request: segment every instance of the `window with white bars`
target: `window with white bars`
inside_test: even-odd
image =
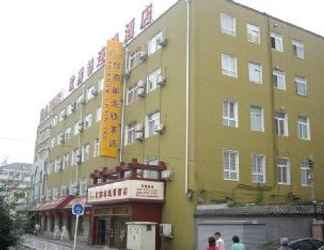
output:
[[[148,55],[152,55],[153,54],[157,51],[162,48],[160,44],[160,41],[163,41],[164,37],[163,32],[160,32],[154,36],[148,43]]]
[[[283,39],[281,35],[276,33],[271,33],[271,45],[273,49],[277,51],[282,52],[284,51],[283,43]]]
[[[99,157],[100,152],[100,148],[99,139],[98,137],[97,139],[95,139],[94,143],[93,156],[94,158]]]
[[[220,14],[221,28],[221,32],[225,34],[231,35],[232,36],[236,36],[236,18],[233,17],[227,14],[223,13]]]
[[[250,107],[250,116],[251,130],[254,131],[258,131],[263,132],[264,130],[264,118],[263,111],[262,107],[253,105],[251,106]]]
[[[275,117],[276,132],[278,136],[288,136],[288,115],[284,112],[276,112]]]
[[[255,25],[249,24],[247,24],[247,38],[250,43],[256,44],[260,44],[261,42],[261,34],[260,27]]]
[[[137,91],[137,87],[135,84],[135,86],[128,88],[127,92],[126,105],[129,105],[135,102],[137,98],[136,91]]]
[[[136,123],[131,123],[126,126],[126,134],[125,138],[126,142],[126,145],[133,144],[135,142],[136,128]]]
[[[156,131],[156,127],[157,129],[160,125],[160,112],[157,112],[150,114],[146,116],[145,136],[145,137],[149,137],[158,134]]]
[[[235,101],[229,100],[225,100],[223,104],[223,125],[227,127],[238,127],[238,103]]]
[[[277,161],[278,179],[278,184],[290,185],[291,181],[290,170],[290,164],[288,159],[280,159]]]
[[[262,65],[254,63],[250,63],[248,64],[249,76],[249,81],[254,83],[261,84],[262,84],[263,80],[262,79]]]
[[[228,180],[237,181],[239,180],[239,155],[238,151],[231,150],[227,150],[225,151],[224,152],[223,160],[224,162],[224,180]]]
[[[223,75],[224,75],[236,78],[238,77],[238,65],[237,58],[226,54],[221,54],[221,59],[222,71]]]
[[[84,162],[89,160],[90,156],[90,144],[84,144],[82,147],[81,161]]]
[[[275,88],[282,90],[286,90],[286,77],[284,72],[278,70],[274,70],[273,73],[273,83]]]
[[[149,93],[156,89],[158,86],[158,82],[160,82],[162,77],[162,75],[161,68],[158,68],[149,74],[147,78],[147,93]]]
[[[295,80],[296,87],[296,91],[297,95],[303,96],[307,96],[308,94],[308,87],[307,80],[305,78],[301,77],[296,77]]]
[[[309,118],[307,116],[301,115],[298,118],[298,135],[300,139],[305,140],[310,140],[310,125]]]
[[[253,154],[252,157],[252,182],[254,183],[258,183],[262,184],[266,183],[266,159],[264,155],[260,154]]]
[[[294,54],[297,57],[301,59],[304,59],[304,53],[305,55],[304,49],[304,45],[303,43],[299,41],[293,40],[292,43]]]
[[[309,166],[309,160],[303,160],[301,163],[300,167],[301,175],[301,185],[304,186],[310,186],[312,183],[312,172],[310,167]]]
[[[65,143],[68,143],[70,141],[71,137],[72,129],[71,128],[67,128],[64,133],[64,139]]]

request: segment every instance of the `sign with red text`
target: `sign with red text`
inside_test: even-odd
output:
[[[88,203],[92,203],[103,202],[107,203],[112,202],[128,200],[137,200],[160,201],[164,201],[164,182],[157,182],[141,180],[123,180],[125,181],[116,182],[88,188]]]

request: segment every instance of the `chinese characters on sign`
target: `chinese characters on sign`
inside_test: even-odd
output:
[[[89,188],[88,193],[88,203],[101,202],[106,202],[119,200],[132,199],[148,200],[163,201],[164,199],[164,182],[157,182],[138,180],[124,180],[126,181],[115,182]]]
[[[123,50],[123,44],[116,40],[109,40],[106,49],[106,62],[104,70],[104,87],[102,101],[102,117],[100,125],[100,155],[107,157],[116,158],[118,154],[120,138],[121,93],[122,77],[122,69],[124,53]]]
[[[152,19],[152,4],[150,4],[150,5],[146,7],[144,11],[142,12],[141,21],[141,27],[139,28],[143,29],[146,28],[150,23],[151,25]]]
[[[135,19],[134,17],[130,23],[126,25],[125,36],[125,43],[126,43],[132,39],[134,38],[135,32]]]

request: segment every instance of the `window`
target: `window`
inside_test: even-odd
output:
[[[98,87],[99,91],[103,91],[104,87],[104,80],[102,77],[98,82]]]
[[[64,186],[61,186],[60,196],[63,197],[67,195],[68,195],[68,189],[66,185],[62,185]]]
[[[79,194],[81,195],[79,196],[86,196],[87,194],[87,181],[88,180],[84,179],[82,181],[81,179],[79,186],[80,184],[79,190],[80,190]]]
[[[224,152],[224,180],[229,180],[238,181],[239,179],[239,153],[236,151],[231,150],[227,150],[225,151]]]
[[[54,189],[53,187],[53,200],[54,200],[58,199],[59,195],[59,189],[55,187]]]
[[[264,121],[263,110],[261,107],[257,106],[251,106],[250,109],[250,114],[251,130],[254,131],[264,131]]]
[[[157,134],[156,129],[160,124],[160,112],[156,112],[151,114],[146,117],[146,123],[145,130],[146,137],[149,137],[153,135]]]
[[[72,129],[71,128],[67,128],[64,133],[64,139],[65,143],[69,142],[70,138],[71,140],[71,135]]]
[[[79,121],[75,123],[74,128],[74,135],[78,135],[81,131],[82,129],[82,121]]]
[[[237,102],[228,100],[225,100],[223,104],[223,125],[227,127],[238,127],[238,106]]]
[[[162,77],[161,72],[161,68],[159,68],[148,75],[147,80],[147,93],[149,93],[154,90],[158,87],[158,82],[160,82]]]
[[[70,155],[71,154],[67,153],[63,156],[63,167],[62,165],[63,169],[63,170],[70,165]]]
[[[56,144],[56,139],[54,136],[51,140],[51,148],[54,148]]]
[[[92,86],[88,88],[87,91],[86,96],[87,102],[88,102],[94,98],[97,94],[97,91],[95,86]]]
[[[84,162],[89,160],[90,154],[90,144],[86,144],[82,146],[81,161]]]
[[[298,135],[300,139],[305,140],[310,140],[310,125],[309,118],[305,116],[300,115],[298,118]]]
[[[62,160],[59,158],[58,157],[55,161],[55,170],[54,168],[55,173],[56,173],[62,170]]]
[[[52,191],[49,187],[47,190],[46,196],[46,200],[51,200],[52,198]]]
[[[76,103],[77,107],[78,107],[83,104],[85,104],[85,99],[83,94],[81,94],[77,99]]]
[[[131,104],[136,101],[137,96],[136,93],[137,87],[135,84],[135,86],[128,89],[127,92],[127,97],[126,102],[127,100],[127,105]]]
[[[282,36],[276,33],[271,33],[271,44],[272,48],[280,52],[283,52],[284,48],[283,50],[283,40]]]
[[[276,132],[278,136],[288,136],[288,115],[286,113],[282,112],[277,112],[275,116],[275,118]]]
[[[55,127],[57,125],[58,121],[58,116],[57,115],[53,116],[53,117],[51,121],[52,127]]]
[[[301,77],[296,77],[295,80],[296,87],[296,91],[297,95],[303,96],[307,96],[308,94],[308,85],[306,79]]]
[[[84,128],[87,129],[92,126],[93,116],[92,114],[87,114],[89,115],[86,115],[84,122]]]
[[[75,110],[76,106],[75,107],[75,103],[71,103],[73,104],[69,104],[67,108],[67,116],[71,115]]]
[[[138,65],[141,63],[143,63],[146,57],[146,55],[144,51],[139,50],[129,53],[128,62],[128,70],[132,70],[133,69]]]
[[[248,24],[247,25],[247,38],[250,43],[259,44],[260,44],[261,40],[261,36],[260,27],[254,25]]]
[[[222,33],[234,36],[236,36],[236,19],[233,17],[229,15],[223,13],[222,12],[220,16],[221,22],[221,31]]]
[[[97,107],[96,114],[96,122],[97,122],[101,121],[102,115],[102,109],[100,106],[98,109]]]
[[[222,71],[223,75],[225,75],[236,78],[238,77],[237,62],[237,58],[231,56],[229,55],[223,54],[221,55],[222,67]]]
[[[252,182],[255,183],[265,183],[266,181],[266,160],[264,155],[260,154],[253,154],[252,159]]]
[[[64,143],[64,133],[59,133],[57,136],[57,145],[65,144]]]
[[[126,126],[126,137],[125,135],[126,144],[125,142],[126,145],[131,144],[135,142],[136,127],[136,123],[133,123]]]
[[[94,142],[93,157],[96,158],[94,157],[99,157],[100,152],[100,148],[99,139],[97,138]]]
[[[303,160],[301,163],[301,185],[304,186],[308,186],[312,184],[312,172],[310,167],[309,166],[309,160]]]
[[[148,43],[148,55],[152,55],[153,54],[161,48],[162,48],[161,44],[160,44],[164,39],[163,34],[164,33],[160,32],[154,36]]]
[[[53,173],[54,169],[54,163],[52,162],[50,162],[48,166],[47,171],[48,175],[51,175],[49,174]]]
[[[292,43],[294,54],[297,57],[301,59],[304,59],[304,44],[299,41],[293,40]]]
[[[78,166],[76,165],[80,164],[81,160],[81,156],[80,149],[76,148],[78,149],[74,149],[72,152],[71,157],[71,166]]]
[[[250,63],[248,64],[249,74],[249,81],[260,84],[262,84],[262,66],[259,64]]]
[[[61,122],[65,120],[66,116],[66,111],[64,108],[60,113],[59,118],[59,122]]]
[[[286,82],[285,73],[281,71],[275,70],[273,72],[273,79],[274,87],[281,90],[285,90],[286,88]]]
[[[285,184],[289,185],[291,180],[290,179],[290,164],[288,160],[289,159],[279,159],[277,163],[278,173],[278,184]]]

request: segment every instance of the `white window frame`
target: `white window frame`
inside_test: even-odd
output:
[[[256,153],[255,153],[253,154],[252,155],[252,182],[256,184],[265,184],[266,182],[266,159],[265,155]],[[258,164],[262,163],[261,164],[261,165]]]
[[[93,117],[92,113],[88,113],[90,114],[87,114],[84,120],[84,129],[87,129],[91,127],[93,122]]]
[[[229,181],[239,181],[239,152],[235,150],[224,150],[223,153],[223,167],[224,173],[223,171],[224,179],[224,180]],[[232,157],[234,154],[235,160],[234,165],[234,169],[232,168],[231,170]],[[226,162],[226,154],[228,154],[228,162]],[[236,178],[232,178],[231,176],[232,174],[236,175]]]
[[[223,103],[223,124],[225,127],[229,127],[236,128],[239,126],[238,104],[239,103],[233,100],[225,100]]]
[[[132,123],[128,124],[125,128],[125,145],[129,145],[135,143],[136,127],[137,124],[135,123]]]
[[[91,147],[89,143],[85,144],[81,147],[81,161],[82,163],[88,161],[90,158],[90,147]]]
[[[289,159],[285,158],[280,158],[282,159],[278,159],[277,164],[278,182],[278,184],[283,185],[291,185],[291,168]],[[287,171],[286,174],[286,182],[284,179],[284,172],[282,171]],[[282,164],[283,160],[286,164]]]
[[[160,116],[161,116],[159,111],[150,114],[146,116],[145,123],[145,137],[147,138],[152,136],[158,134],[155,130],[156,127],[160,125]]]
[[[312,170],[309,166],[308,160],[302,160],[300,164],[300,178],[301,186],[306,187],[308,187],[312,185]]]
[[[258,84],[262,84],[263,82],[263,74],[262,65],[257,63],[249,63],[248,65],[249,77],[249,81]]]
[[[296,90],[296,94],[300,96],[307,96],[308,94],[308,83],[306,79],[302,77],[297,77],[295,78]]]
[[[158,41],[162,41],[164,39],[164,35],[162,31],[159,32],[153,36],[151,40],[148,42],[147,47],[149,57],[151,55],[152,55],[162,48],[160,44],[159,45]]]
[[[309,140],[311,139],[310,126],[310,120],[308,116],[303,115],[299,115],[298,118],[297,124],[298,128],[298,135],[299,139],[304,140]]]
[[[221,62],[222,70],[222,74],[230,77],[237,78],[238,76],[238,61],[236,57],[226,54],[222,53],[221,56]]]
[[[224,35],[225,34],[233,36],[236,36],[236,18],[230,15],[223,13],[220,14],[221,31]]]
[[[94,143],[93,152],[93,156],[94,158],[99,157],[100,152],[100,148],[99,139],[100,138],[95,139]]]
[[[255,44],[260,44],[261,42],[261,32],[260,27],[255,25],[249,24],[247,24],[247,38],[248,42]]]
[[[288,128],[288,114],[285,112],[276,112],[275,117],[276,126],[276,130],[277,136],[286,137],[289,135]],[[284,114],[284,118],[280,116],[280,115]],[[284,130],[283,131],[283,132],[280,131]],[[283,125],[283,130],[282,128]]]
[[[304,59],[305,55],[305,53],[304,44],[302,42],[295,40],[293,40],[292,43],[294,54],[297,58]]]
[[[133,86],[127,89],[126,105],[129,105],[135,102],[137,98],[137,86],[135,86],[137,85]]]
[[[250,108],[250,125],[251,131],[262,132],[264,132],[264,111],[262,107],[257,105],[251,105]],[[252,125],[260,123],[260,128],[258,128],[255,126]],[[260,111],[259,113],[255,112],[253,112],[257,110]],[[259,122],[256,120],[259,119]],[[255,121],[252,119],[256,119]]]
[[[82,196],[80,197],[87,196],[88,184],[86,179],[82,180],[79,182],[79,195]]]
[[[281,35],[277,33],[272,32],[271,35],[271,39],[274,39],[275,44],[275,48],[272,47],[272,40],[271,42],[271,46],[273,50],[280,52],[284,52],[284,46],[283,39],[282,35]]]
[[[161,68],[158,68],[150,73],[147,77],[147,83],[146,81],[147,86],[146,89],[147,93],[149,93],[153,91],[158,88],[158,82],[161,81],[162,75],[162,73]]]
[[[273,70],[273,74],[272,72],[273,77],[273,81],[274,87],[280,90],[286,90],[286,77],[285,72],[278,70]]]

